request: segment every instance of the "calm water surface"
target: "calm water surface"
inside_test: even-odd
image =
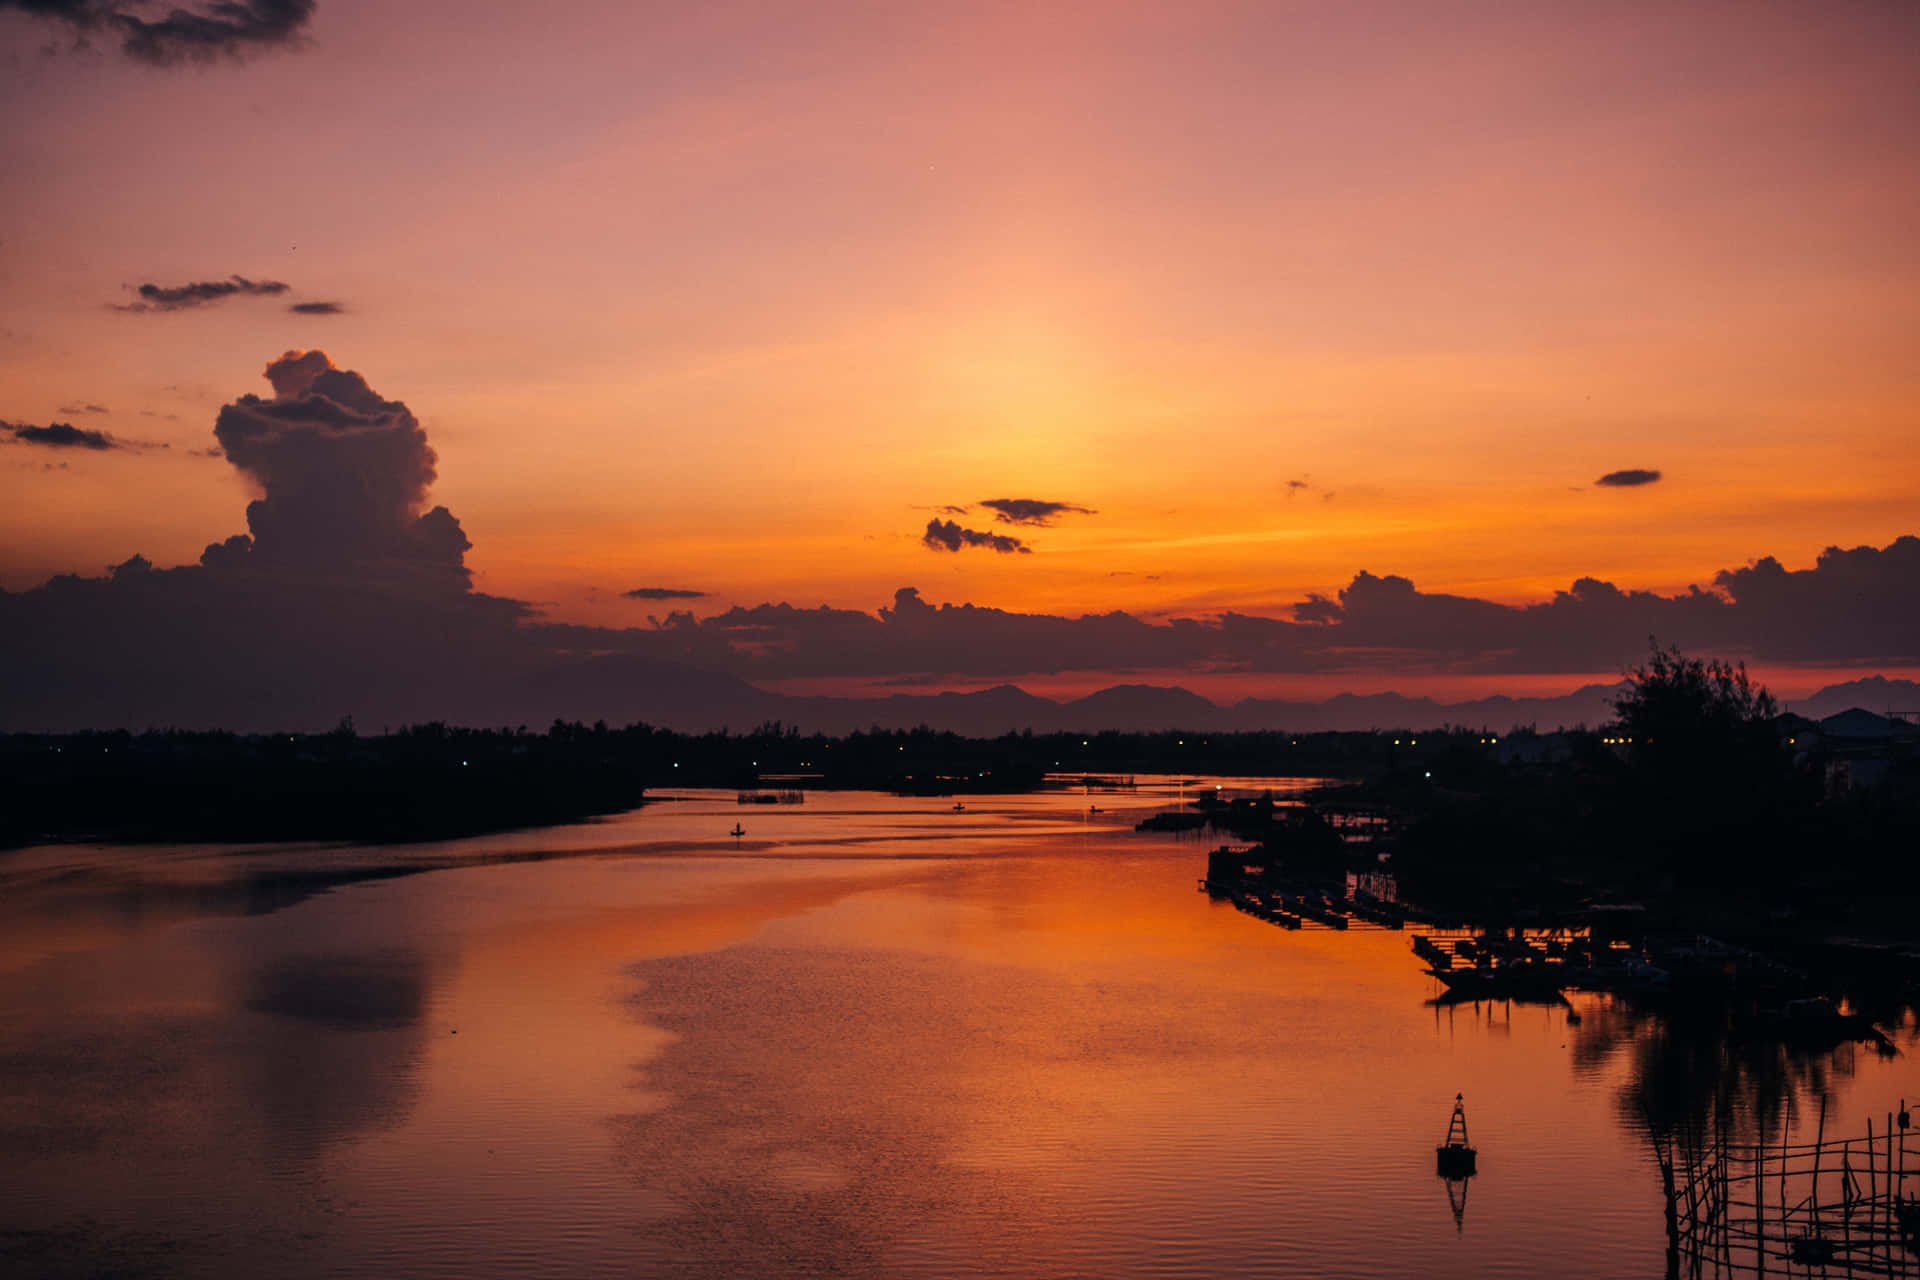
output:
[[[22,1275],[361,1276],[1656,1276],[1664,1271],[1661,1192],[1636,1099],[1703,1075],[1658,1024],[1590,997],[1574,1007],[1431,1007],[1435,989],[1396,932],[1281,932],[1196,893],[1206,844],[1131,831],[1183,789],[1158,779],[1135,792],[931,800],[814,792],[803,806],[737,806],[732,793],[686,792],[605,823],[409,847],[56,847],[0,854],[0,1270]],[[1769,1078],[1804,1131],[1824,1092],[1830,1129],[1854,1131],[1920,1088],[1908,1052],[1890,1061],[1842,1050]],[[1456,1091],[1465,1093],[1482,1173],[1451,1199],[1432,1162]]]

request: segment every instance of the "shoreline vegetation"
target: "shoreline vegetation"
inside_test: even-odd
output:
[[[1854,711],[1823,725],[1777,712],[1772,700],[1741,668],[1657,650],[1616,704],[1617,721],[1600,729],[1494,739],[1457,732],[1395,736],[1390,767],[1287,803],[1247,796],[1198,807],[1190,817],[1257,847],[1296,873],[1324,881],[1351,869],[1391,869],[1402,896],[1454,918],[1492,926],[1531,924],[1601,907],[1641,913],[1650,927],[1725,934],[1868,935],[1920,942],[1920,733],[1914,725]]]
[[[696,787],[791,790],[871,790],[932,796],[1030,792],[1046,785],[1049,775],[1174,774],[1362,779],[1393,768],[1390,734],[1364,733],[1182,735],[1178,733],[1021,733],[979,739],[923,728],[827,736],[772,722],[745,733],[686,734],[638,723],[624,727],[556,721],[546,730],[465,728],[436,722],[364,736],[347,720],[327,734],[259,734],[170,730],[0,734],[0,847],[79,841],[152,842],[258,840],[420,841],[589,819],[639,807],[651,789]]]
[[[1882,1027],[1908,1026],[1920,989],[1920,737],[1903,721],[1852,711],[1821,725],[1781,714],[1742,669],[1657,650],[1617,703],[1618,721],[1598,731],[1561,734],[1490,754],[1456,734],[1398,741],[1411,757],[1382,774],[1292,798],[1228,793],[1144,821],[1145,829],[1208,829],[1237,839],[1210,854],[1203,889],[1243,911],[1288,928],[1380,918],[1391,928],[1415,920],[1436,931],[1414,937],[1413,952],[1447,990],[1438,1002],[1514,1000],[1561,1003],[1563,990],[1603,991],[1677,1020],[1694,1047],[1764,1059],[1777,1050],[1818,1053],[1853,1040],[1895,1053]]]
[[[1829,931],[1920,941],[1920,743],[1912,725],[1886,720],[1881,738],[1843,738],[1777,708],[1742,669],[1656,649],[1616,702],[1616,722],[1596,729],[1499,735],[1453,725],[1426,731],[1194,734],[1173,732],[1019,733],[984,740],[924,729],[824,736],[772,721],[746,733],[685,734],[651,727],[556,722],[544,732],[426,724],[363,737],[349,719],[327,734],[261,735],[170,731],[0,735],[0,849],[34,843],[323,840],[405,842],[578,821],[635,808],[661,788],[867,789],[928,796],[1029,792],[1056,778],[1143,774],[1324,779],[1326,785],[1299,801],[1207,800],[1144,824],[1168,829],[1207,827],[1264,848],[1295,874],[1331,881],[1349,870],[1392,870],[1407,898],[1462,918],[1509,924],[1598,903],[1629,904],[1701,932]]]

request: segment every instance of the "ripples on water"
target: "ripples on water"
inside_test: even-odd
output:
[[[406,848],[49,848],[0,856],[0,1268],[23,1275],[640,1276],[1658,1276],[1664,1268],[1659,1179],[1625,1098],[1660,1046],[1660,1027],[1589,1000],[1579,1027],[1545,1006],[1429,1008],[1432,989],[1397,933],[1279,932],[1194,892],[1206,845],[1132,833],[1133,821],[1181,794],[1171,782],[1132,793],[1060,794],[947,801],[814,793],[804,806],[736,807],[731,793],[688,793],[607,822]],[[1840,1053],[1796,1083],[1832,1092],[1829,1126],[1857,1126],[1920,1087],[1907,1065]],[[1455,1091],[1465,1091],[1480,1163],[1459,1223],[1431,1164]]]

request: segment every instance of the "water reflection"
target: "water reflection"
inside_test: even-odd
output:
[[[1585,1004],[1572,1046],[1575,1070],[1594,1074],[1619,1063],[1627,1074],[1615,1098],[1615,1109],[1623,1125],[1659,1135],[1704,1134],[1721,1124],[1731,1141],[1762,1142],[1801,1119],[1808,1106],[1842,1093],[1866,1062],[1879,1062],[1890,1055],[1865,1045],[1848,1042],[1823,1046],[1796,1043],[1750,1029],[1725,1007],[1650,1008],[1622,998],[1596,998]],[[1895,1039],[1913,1045],[1916,1029],[1909,1009],[1893,1027]]]
[[[430,983],[427,958],[417,949],[403,948],[365,953],[315,954],[281,957],[267,964],[254,976],[254,992],[246,1006],[256,1011],[343,1029],[396,1028],[418,1023],[425,1008]]]
[[[1890,1106],[1906,1060],[1780,1061],[1630,1007],[1576,994],[1574,1006],[1424,1007],[1434,990],[1398,933],[1276,930],[1192,891],[1205,847],[1135,835],[1131,823],[1163,801],[1146,779],[1137,793],[1050,796],[972,797],[960,815],[936,801],[836,795],[752,813],[754,851],[733,851],[734,795],[689,795],[602,824],[396,850],[51,850],[1,863],[0,981],[0,1269],[23,1274],[382,1275],[1421,1275],[1660,1274],[1663,1205],[1643,1115],[1684,1126],[1736,1094],[1749,1114],[1806,1128],[1810,1096],[1830,1094],[1838,1124]],[[1433,1143],[1459,1091],[1472,1103],[1478,1174],[1438,1201]],[[123,899],[103,885],[152,884]]]
[[[434,975],[429,958],[418,950],[401,948],[349,954],[303,954],[275,958],[254,974],[246,1009],[272,1018],[274,1025],[247,1039],[254,1050],[240,1061],[238,1078],[249,1108],[264,1124],[273,1161],[279,1167],[307,1165],[328,1148],[403,1123],[419,1091],[417,1073]]]

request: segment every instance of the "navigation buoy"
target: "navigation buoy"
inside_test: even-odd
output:
[[[1473,1177],[1477,1171],[1477,1151],[1469,1143],[1467,1128],[1464,1112],[1463,1094],[1457,1094],[1445,1141],[1436,1148],[1438,1176],[1451,1180]]]

